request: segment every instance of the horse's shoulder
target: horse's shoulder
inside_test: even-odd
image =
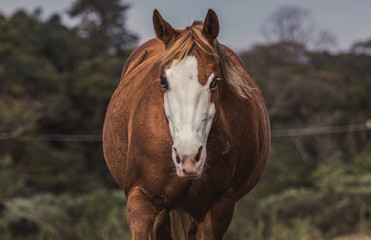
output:
[[[151,56],[156,53],[164,51],[164,45],[161,40],[157,39],[159,38],[154,38],[144,43],[134,50],[129,57],[126,62],[123,68],[121,76],[121,80],[128,74],[143,62]]]

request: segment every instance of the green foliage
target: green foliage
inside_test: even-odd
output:
[[[232,225],[227,234],[227,239],[326,239],[341,235],[357,232],[370,235],[371,220],[370,216],[371,202],[371,172],[364,168],[363,164],[359,165],[359,162],[365,163],[371,157],[369,147],[359,156],[360,160],[347,164],[342,163],[321,165],[312,172],[312,178],[315,185],[309,188],[288,186],[286,189],[274,194],[267,194],[263,198],[260,189],[266,187],[263,185],[270,184],[264,181],[249,195],[237,204]]]
[[[137,40],[137,36],[129,31],[126,27],[126,22],[125,13],[128,9],[129,5],[124,3],[120,0],[108,0],[104,1],[94,0],[76,0],[68,11],[71,17],[81,17],[81,24],[79,28],[81,35],[89,39],[88,45],[95,51],[113,51],[119,55],[125,54],[125,49]]]
[[[0,181],[0,239],[126,239],[129,235],[124,213],[124,197],[122,192],[98,190],[103,188],[116,189],[117,185],[110,175],[104,161],[100,142],[53,142],[39,140],[38,136],[45,134],[101,134],[106,107],[112,94],[118,83],[122,67],[131,50],[127,50],[123,46],[131,46],[135,41],[135,36],[127,33],[123,23],[128,6],[117,10],[116,20],[121,21],[107,24],[122,24],[120,33],[128,36],[121,39],[115,52],[109,51],[114,41],[109,34],[102,36],[107,42],[103,49],[96,49],[89,36],[81,34],[81,29],[71,29],[62,24],[60,16],[54,15],[44,21],[40,17],[42,11],[38,10],[30,14],[24,11],[18,11],[10,16],[0,15]]]
[[[123,192],[121,191],[109,192],[100,192],[87,196],[84,200],[84,207],[80,214],[81,214],[80,220],[77,224],[76,232],[77,232],[76,236],[80,239],[129,239],[131,235],[130,234],[125,217],[125,205]],[[92,229],[96,229],[93,232]]]
[[[2,211],[2,216],[0,220],[0,238],[13,240],[22,239],[89,239],[129,239],[130,233],[124,215],[124,195],[122,191],[96,191],[87,195],[78,197],[68,194],[57,195],[49,194],[38,194],[30,198],[16,198],[5,202]]]

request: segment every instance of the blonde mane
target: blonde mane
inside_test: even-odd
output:
[[[224,79],[229,85],[236,95],[244,99],[248,99],[253,88],[249,88],[246,79],[246,73],[238,67],[237,63],[233,61],[223,48],[221,44],[216,40],[214,46],[205,38],[202,32],[203,23],[199,21],[195,21],[192,26],[188,27],[183,31],[180,34],[164,53],[160,60],[162,65],[166,64],[175,59],[181,61],[185,59],[185,57],[189,55],[196,44],[204,53],[215,57],[219,64],[221,79]]]

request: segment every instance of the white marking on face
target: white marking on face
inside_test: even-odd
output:
[[[183,160],[190,156],[195,156],[199,153],[199,159],[193,162],[201,174],[206,157],[206,145],[207,139],[212,123],[213,118],[215,114],[215,105],[210,101],[211,97],[211,91],[209,88],[210,82],[214,79],[214,74],[210,75],[206,84],[202,85],[198,80],[198,64],[197,59],[193,56],[188,56],[182,61],[174,60],[169,68],[165,71],[168,83],[168,89],[164,94],[164,105],[165,113],[169,123],[169,127],[173,142],[173,160],[179,176],[183,174],[185,167],[182,169]],[[182,161],[176,160],[177,154],[183,158]],[[201,152],[198,150],[203,147]]]

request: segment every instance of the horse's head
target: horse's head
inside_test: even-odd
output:
[[[209,10],[204,23],[196,22],[190,27],[184,30],[177,30],[172,28],[161,16],[156,9],[153,16],[154,27],[157,37],[163,41],[165,45],[166,51],[161,59],[162,71],[159,77],[160,83],[164,91],[164,108],[170,131],[173,143],[172,150],[172,158],[175,165],[178,176],[186,178],[197,177],[201,175],[206,159],[206,144],[216,110],[216,91],[220,74],[218,59],[217,55],[215,51],[216,40],[219,30],[219,25],[217,17],[214,11]]]

